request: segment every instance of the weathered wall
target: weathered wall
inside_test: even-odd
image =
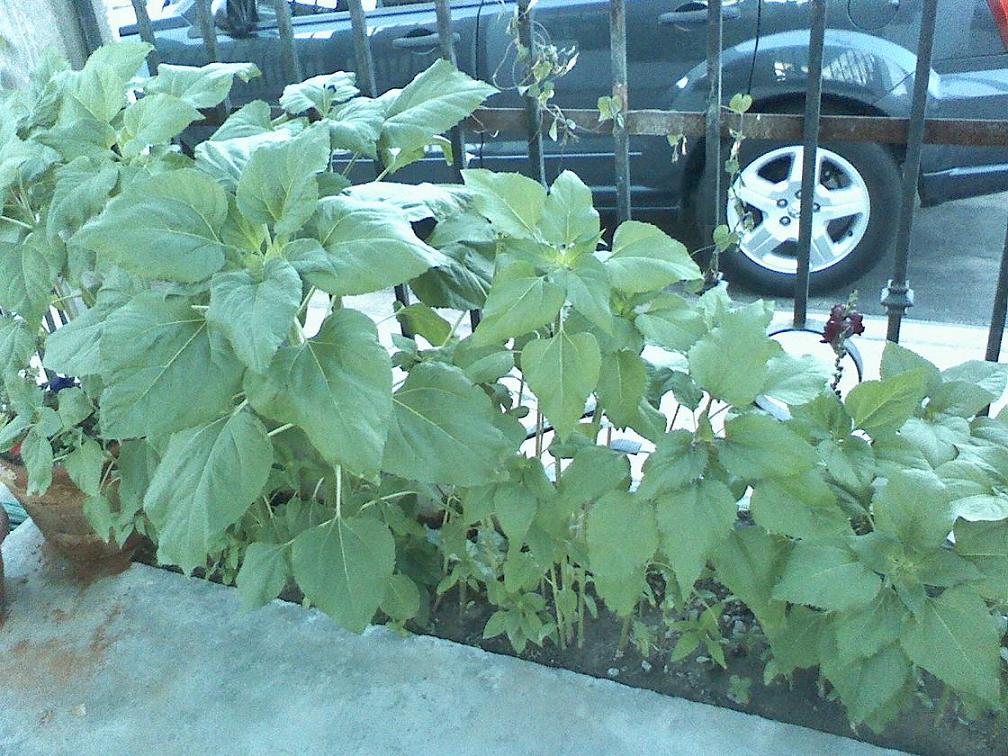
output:
[[[0,0],[0,88],[19,87],[34,68],[42,53],[51,47],[61,51],[74,67],[80,67],[84,61],[86,52],[73,3],[69,0]],[[112,38],[102,0],[91,0],[105,40]]]

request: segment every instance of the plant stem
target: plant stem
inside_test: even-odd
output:
[[[621,658],[625,651],[628,642],[633,613],[632,612],[624,618],[618,642],[616,653],[614,658]]]
[[[335,469],[336,473],[336,518],[341,520],[342,492],[342,466],[337,464]]]
[[[291,428],[295,427],[293,423],[287,423],[276,428],[266,434],[270,437],[275,436]]]
[[[34,226],[19,220],[12,218],[8,216],[0,215],[0,221],[2,221],[10,223],[28,230],[34,230]]]

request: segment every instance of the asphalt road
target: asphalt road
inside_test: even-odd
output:
[[[1000,259],[1004,247],[1008,212],[1008,194],[999,194],[916,209],[911,237],[909,272],[910,284],[915,293],[915,303],[907,316],[914,319],[984,326],[989,324]],[[893,272],[894,252],[890,249],[871,270],[849,286],[810,299],[809,312],[827,310],[833,303],[845,301],[851,289],[858,289],[860,310],[871,315],[885,315],[885,310],[879,303],[881,290]],[[730,289],[735,299],[750,299],[758,295],[734,284]],[[679,238],[686,237],[685,230],[672,223],[666,229]],[[792,300],[776,297],[779,308],[790,308]]]

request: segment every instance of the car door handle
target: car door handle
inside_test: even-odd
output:
[[[659,22],[664,25],[688,25],[706,23],[708,18],[708,9],[706,3],[690,2],[676,10],[659,15]],[[738,19],[741,14],[739,9],[734,5],[722,6],[722,19]]]
[[[433,48],[439,45],[439,35],[435,32],[429,31],[425,33],[419,33],[405,36],[394,39],[392,43],[394,48],[401,49]],[[460,34],[456,32],[452,34],[452,40],[453,44],[457,44],[460,40]]]

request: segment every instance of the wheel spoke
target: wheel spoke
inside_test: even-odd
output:
[[[772,233],[768,223],[763,222],[741,240],[748,256],[753,259],[760,260],[771,254],[779,247],[783,240]]]
[[[825,224],[816,223],[813,227],[810,250],[810,270],[816,270],[826,267],[835,261],[834,250],[834,242],[828,232]]]
[[[816,200],[820,206],[819,214],[822,219],[827,220],[840,219],[864,213],[868,207],[868,200],[863,190],[854,185],[836,189],[827,189],[821,186],[817,187]]]
[[[776,200],[783,195],[783,189],[777,184],[771,182],[755,173],[740,176],[738,181],[733,185],[733,190],[738,199],[744,203],[765,212],[770,210],[776,206]]]

